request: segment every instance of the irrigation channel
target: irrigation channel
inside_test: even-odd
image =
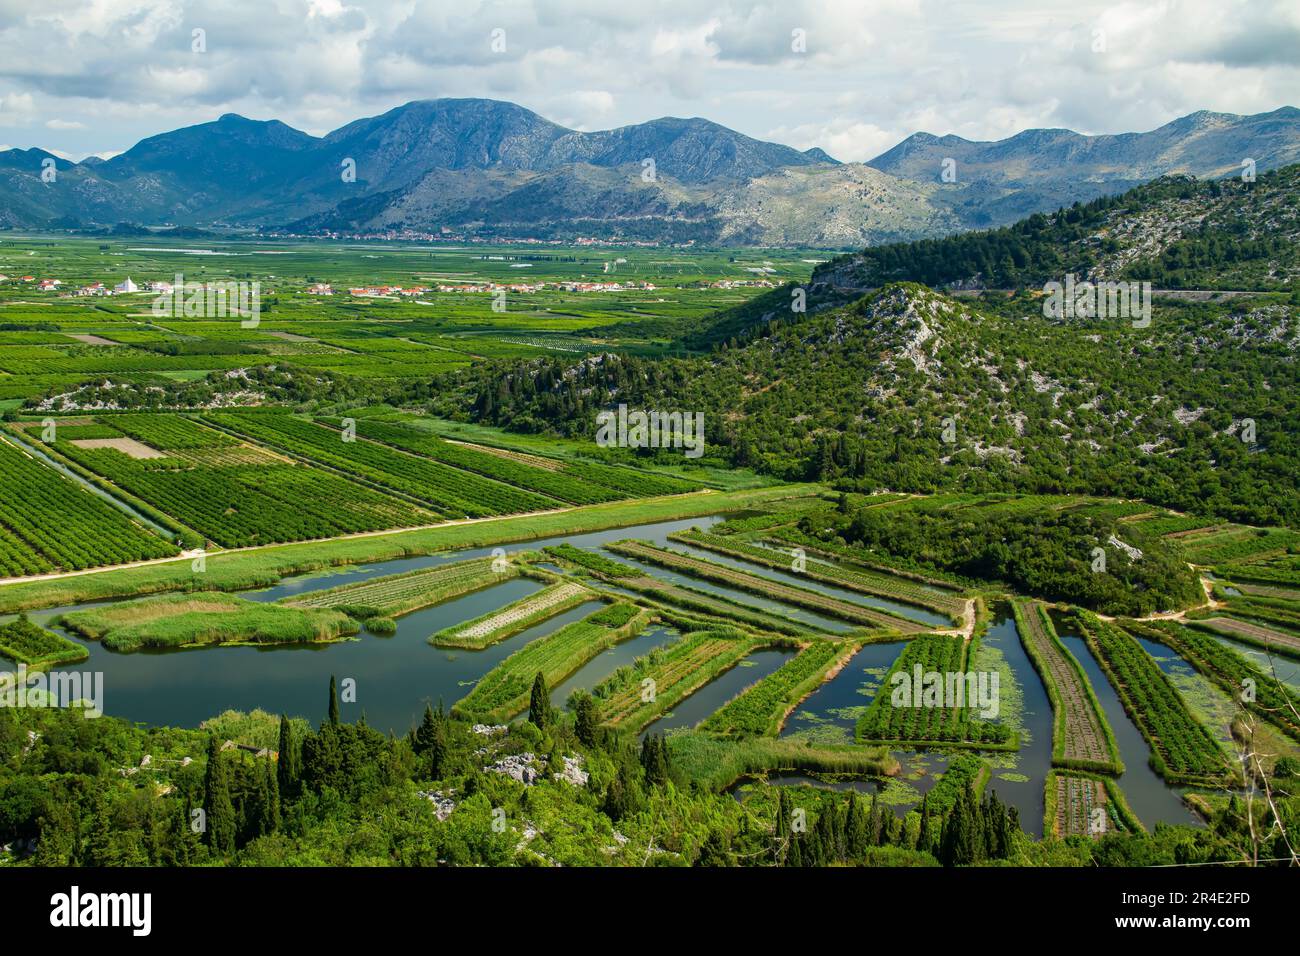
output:
[[[434,648],[425,639],[443,628],[478,617],[539,590],[544,585],[529,578],[514,578],[462,597],[399,617],[396,634],[381,638],[364,632],[357,639],[329,644],[268,647],[236,646],[118,654],[54,627],[90,650],[87,662],[59,668],[103,673],[103,706],[108,714],[147,724],[193,726],[225,710],[265,709],[320,720],[326,710],[326,689],[330,676],[355,680],[357,700],[341,704],[344,720],[364,716],[376,728],[401,734],[419,720],[426,703],[450,705],[467,694],[477,680],[522,646],[592,612],[599,604],[589,601],[483,650]],[[1052,754],[1052,714],[1046,693],[1021,644],[1008,608],[998,607],[975,665],[1002,673],[1001,715],[1020,735],[1018,754],[985,754],[993,766],[989,786],[1018,810],[1025,831],[1041,836],[1045,778]],[[830,743],[851,743],[857,721],[904,642],[866,644],[835,677],[818,688],[789,716],[781,735]],[[1148,828],[1159,822],[1196,823],[1176,788],[1169,787],[1147,766],[1148,748],[1081,638],[1059,617],[1057,630],[1088,673],[1116,737],[1127,771],[1119,781],[1133,809]],[[717,515],[518,543],[507,550],[533,550],[562,543],[593,550],[628,537],[689,553],[720,564],[938,626],[951,626],[943,617],[918,608],[853,592],[670,541],[668,535],[694,527],[706,528],[723,519]],[[946,767],[953,752],[895,750],[903,770],[891,780],[816,780],[804,774],[769,775],[769,784],[817,784],[877,794],[900,813],[916,805]],[[709,682],[643,731],[661,733],[692,726],[789,659],[792,651],[765,648]],[[286,578],[273,587],[240,593],[251,600],[272,601],[378,577],[494,554],[490,546],[338,568]],[[552,701],[560,706],[576,688],[590,688],[632,660],[680,637],[672,628],[656,625],[602,653],[552,689]],[[839,634],[849,629],[844,622],[618,555],[608,555],[666,582],[682,585]],[[62,613],[108,602],[29,611],[32,621],[47,626]],[[1166,670],[1187,667],[1168,648],[1152,645]],[[1283,663],[1284,679],[1295,682],[1299,668]],[[738,796],[751,783],[737,785]]]

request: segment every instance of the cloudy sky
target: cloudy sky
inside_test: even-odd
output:
[[[1055,126],[1091,133],[1147,130],[1197,109],[1253,114],[1300,102],[1300,3],[1295,0],[1173,0],[1115,3],[1074,0],[991,0],[982,3],[909,0],[369,0],[0,0],[0,146],[41,146],[73,158],[122,151],[145,136],[235,112],[257,119],[277,118],[316,135],[414,99],[471,96],[512,100],[566,126],[593,131],[668,116],[703,116],[752,135],[804,149],[818,145],[842,160],[867,160],[917,130],[982,139],[1000,138],[1028,127]]]

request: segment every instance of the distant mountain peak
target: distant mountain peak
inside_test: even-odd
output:
[[[840,161],[829,155],[826,151],[819,147],[813,147],[803,151],[804,155],[817,162],[837,165],[841,165]]]

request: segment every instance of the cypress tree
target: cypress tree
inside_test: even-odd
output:
[[[859,859],[863,857],[869,844],[867,832],[868,828],[866,816],[863,806],[856,792],[851,792],[846,819],[845,829],[846,855],[852,859]]]
[[[641,806],[641,790],[632,764],[626,759],[620,762],[618,772],[607,791],[602,812],[615,820],[619,820],[638,811]]]
[[[206,819],[206,835],[208,844],[216,853],[227,854],[233,852],[235,844],[236,816],[230,793],[230,773],[222,752],[219,747],[215,736],[210,736],[204,782],[204,807]]]
[[[276,773],[277,777],[277,791],[285,798],[290,798],[296,793],[301,774],[300,755],[290,722],[286,715],[281,715]]]
[[[973,790],[968,785],[959,796],[944,825],[941,842],[940,860],[946,866],[965,866],[973,864],[977,858],[978,835],[976,831]]]
[[[791,839],[791,807],[787,790],[783,786],[779,790],[777,816],[775,827],[775,853],[777,865],[785,865],[788,858]]]
[[[543,674],[539,671],[534,680],[531,691],[528,720],[544,732],[550,725],[553,718],[545,681]]]
[[[930,831],[931,826],[930,813],[927,793],[923,798],[921,805],[920,820],[916,849],[920,851],[930,852],[932,837]]]
[[[272,769],[269,758],[263,770],[263,777],[264,781],[259,809],[258,830],[260,835],[267,835],[280,829],[281,815],[280,795],[276,770]]]
[[[804,840],[800,834],[791,833],[790,839],[789,850],[787,854],[785,865],[791,867],[800,867],[804,866],[803,852],[803,846]]]
[[[339,703],[335,676],[331,675],[329,687],[328,721],[331,726],[338,726],[340,722]]]
[[[587,747],[595,748],[599,741],[598,713],[595,700],[589,693],[583,692],[578,695],[574,705],[575,717],[575,734],[580,743]]]
[[[666,752],[666,745],[661,735],[652,735],[645,738],[642,744],[641,759],[646,778],[647,784],[651,786],[663,786],[669,781],[669,770]]]
[[[440,779],[446,773],[450,748],[448,736],[447,722],[441,715],[441,704],[439,714],[436,719],[429,739],[427,751],[430,779]]]
[[[700,854],[696,861],[695,865],[701,867],[728,867],[733,866],[727,842],[721,831],[712,830],[702,845]]]

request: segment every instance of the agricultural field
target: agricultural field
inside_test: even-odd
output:
[[[460,470],[504,482],[565,503],[581,505],[632,497],[680,493],[696,490],[698,486],[675,478],[592,462],[562,461],[531,456],[527,459],[503,455],[498,452],[462,443],[453,443],[413,428],[367,419],[356,422],[356,435],[437,461]],[[341,428],[341,419],[329,419],[326,424]]]
[[[1132,622],[1127,625],[1130,630],[1170,647],[1201,673],[1210,679],[1255,716],[1274,724],[1294,739],[1300,740],[1300,696],[1271,674],[1267,673],[1248,659],[1207,634],[1172,621]]]
[[[73,390],[89,376],[111,375],[136,384],[185,380],[283,364],[400,387],[455,368],[503,358],[581,355],[607,349],[652,355],[666,350],[670,339],[702,317],[743,302],[764,290],[756,276],[769,285],[806,278],[813,265],[798,253],[775,251],[751,254],[517,247],[449,247],[424,243],[237,242],[215,239],[188,242],[166,239],[27,237],[0,250],[0,274],[29,273],[63,283],[56,291],[37,291],[34,283],[0,282],[0,399],[28,400]],[[158,293],[147,289],[146,282],[174,282],[179,274],[187,284],[260,280],[261,313],[257,324],[246,328],[237,317],[154,313]],[[78,290],[100,283],[110,291],[131,277],[139,292],[77,296]],[[599,283],[624,287],[571,292],[560,284]],[[506,310],[494,309],[494,287],[506,290]],[[318,284],[329,284],[331,295],[308,291]]]
[[[276,412],[212,413],[207,419],[219,427],[307,461],[333,469],[358,482],[386,489],[416,502],[434,512],[447,517],[464,518],[547,510],[561,505],[557,500],[515,488],[507,484],[469,473],[368,440],[349,440],[344,434],[319,423]]]
[[[592,573],[606,579],[617,580],[641,577],[641,572],[637,569],[616,561],[597,552],[584,550],[567,544],[545,548],[546,554],[580,570]]]
[[[733,600],[699,589],[674,584],[612,559],[603,554],[566,545],[545,548],[545,553],[581,574],[635,593],[650,602],[717,619],[721,623],[733,623],[764,631],[790,635],[825,633],[821,627],[805,622],[797,622],[787,617],[745,604],[742,600]]]
[[[807,554],[832,558],[844,567],[860,569],[867,573],[875,573],[917,582],[940,591],[946,590],[956,593],[967,591],[978,582],[930,569],[921,571],[902,560],[880,552],[869,553],[838,541],[808,534],[796,526],[781,526],[773,530],[763,538],[774,546],[785,548],[803,548]]]
[[[792,659],[716,711],[700,725],[700,730],[724,736],[744,737],[775,734],[787,715],[805,695],[822,682],[828,671],[856,653],[857,647],[851,644],[817,641],[806,646]]]
[[[0,626],[0,656],[32,668],[42,668],[78,662],[86,659],[90,654],[85,647],[33,623],[24,616],[19,617]]]
[[[738,625],[761,631],[791,635],[805,635],[813,633],[827,633],[820,627],[746,605],[740,600],[733,601],[695,588],[671,584],[652,575],[645,575],[628,579],[618,579],[616,583],[620,588],[637,593],[648,601],[677,608],[683,611],[715,619],[720,623]]]
[[[1121,792],[1112,780],[1088,774],[1054,769],[1048,776],[1045,822],[1045,831],[1058,838],[1077,836],[1101,839],[1111,833],[1140,831],[1142,827],[1125,802]]]
[[[925,634],[909,641],[881,683],[881,689],[858,722],[856,732],[857,740],[870,742],[893,741],[917,745],[973,745],[990,749],[1016,749],[1015,738],[1007,725],[980,718],[976,713],[977,702],[967,695],[976,693],[975,673],[968,669],[974,653],[961,636]],[[919,686],[915,679],[917,673],[923,676]],[[930,674],[938,678],[931,686]]]
[[[100,497],[61,476],[9,441],[0,437],[0,479],[5,491],[0,497],[0,576],[17,577],[63,570],[76,570],[174,556],[179,549]]]
[[[1018,630],[1031,661],[1042,678],[1054,711],[1053,763],[1059,766],[1113,773],[1124,771],[1114,737],[1085,674],[1076,659],[1060,641],[1043,604],[1035,602],[1015,602],[1013,606]]]
[[[666,648],[659,648],[640,658],[631,666],[622,668],[593,690],[602,722],[613,728],[640,731],[694,692],[724,672],[739,664],[746,656],[766,643],[734,628],[717,628],[693,632]],[[653,688],[653,693],[647,693],[647,687]]]
[[[1218,632],[1246,643],[1287,656],[1300,657],[1300,638],[1293,634],[1248,621],[1211,615],[1205,617],[1187,618],[1189,625]]]
[[[1151,766],[1169,781],[1208,785],[1234,779],[1226,753],[1190,711],[1178,690],[1141,645],[1123,629],[1086,612],[1078,612],[1077,620],[1089,646],[1114,686],[1127,712],[1152,747]]]
[[[136,438],[78,439],[66,437],[66,429],[54,432],[53,440],[38,447],[131,505],[141,501],[148,514],[225,548],[336,537],[341,535],[435,523],[440,517],[409,502],[391,498],[338,475],[293,464],[274,456],[229,455],[236,443],[224,444],[220,434],[209,444],[196,447],[196,442],[207,440],[206,430],[174,418],[164,430],[151,433],[156,440],[177,436],[184,446],[180,450],[145,445]],[[189,458],[199,450],[229,457],[197,464]],[[35,441],[40,429],[23,429],[25,439]]]

